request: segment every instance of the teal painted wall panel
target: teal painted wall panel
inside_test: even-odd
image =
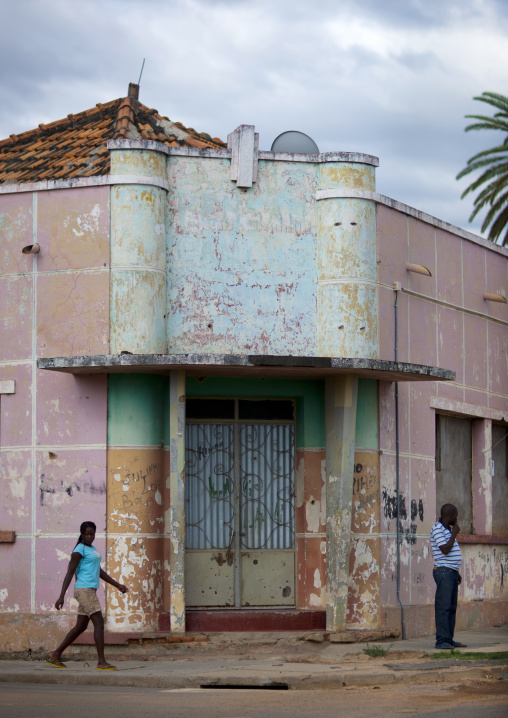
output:
[[[169,445],[169,377],[139,374],[123,375],[109,375],[108,390],[108,445],[159,445],[163,440],[165,446]],[[236,378],[206,378],[203,382],[194,377],[186,377],[186,392],[188,397],[277,398],[294,398],[296,405],[296,443],[299,448],[321,447],[325,446],[324,407],[325,385],[323,380],[246,379]],[[356,430],[356,446],[378,450],[378,405],[377,380],[359,379]]]
[[[158,188],[140,185],[126,185],[122,186],[114,186],[111,191],[112,222],[111,231],[111,266],[130,267],[153,267],[164,271],[166,267],[166,246],[165,242],[167,197],[165,191]]]
[[[196,397],[269,398],[285,398],[294,399],[296,404],[296,446],[300,448],[325,447],[325,438],[324,393],[325,385],[323,380],[269,379],[215,378],[208,377],[203,382],[194,377],[187,377],[186,384],[186,392],[188,397]]]
[[[377,450],[379,446],[378,417],[378,381],[371,379],[359,378],[358,383],[358,395],[357,406],[355,443],[357,447]]]
[[[132,269],[112,269],[110,287],[110,311],[111,317],[110,340],[110,353],[117,354],[127,350],[133,353],[165,353],[166,349],[165,303],[166,281],[162,272],[149,271]]]
[[[165,407],[165,399],[169,392],[169,378],[164,376],[154,376],[142,374],[110,374],[108,382],[108,444],[132,446],[160,445],[164,437],[164,416],[169,413]]]
[[[316,165],[308,163],[259,162],[257,182],[247,191],[241,191],[231,182],[230,161],[179,158],[168,165],[169,193],[168,250],[168,352],[208,352],[315,355],[317,258],[316,249],[316,215],[315,194],[317,183]]]

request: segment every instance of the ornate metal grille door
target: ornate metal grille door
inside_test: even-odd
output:
[[[243,422],[238,419],[238,406],[236,401],[235,419],[226,423],[186,422],[186,602],[188,606],[294,606],[294,555],[295,541],[294,518],[294,425],[286,423]]]
[[[224,549],[228,546],[231,534],[234,530],[234,426],[230,424],[188,424],[186,430],[186,549]]]
[[[241,513],[242,521],[241,544],[243,549],[294,549],[294,488],[293,427],[286,425],[241,425],[240,430],[241,501]]]

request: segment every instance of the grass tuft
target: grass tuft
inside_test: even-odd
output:
[[[466,652],[455,649],[442,651],[431,654],[431,658],[441,660],[449,658],[474,661],[483,660],[493,660],[507,662],[508,664],[508,651],[492,652]]]
[[[385,656],[391,648],[393,644],[391,644],[386,648],[379,645],[371,645],[367,644],[367,647],[362,649],[364,653],[370,656],[370,657],[374,657]]]

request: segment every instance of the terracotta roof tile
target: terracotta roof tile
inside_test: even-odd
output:
[[[0,140],[0,184],[34,182],[43,180],[102,175],[110,173],[110,159],[106,144],[108,140],[118,138],[157,140],[171,147],[225,148],[226,144],[217,138],[212,138],[206,132],[198,133],[192,128],[186,128],[181,122],[173,122],[153,109],[148,108],[132,97],[127,97],[111,101],[67,117],[38,127],[32,130]]]

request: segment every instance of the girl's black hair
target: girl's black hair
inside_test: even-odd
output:
[[[84,521],[80,526],[80,534],[77,541],[76,546],[80,543],[82,543],[82,535],[86,530],[88,528],[92,528],[96,533],[96,525],[94,522],[90,521]]]

